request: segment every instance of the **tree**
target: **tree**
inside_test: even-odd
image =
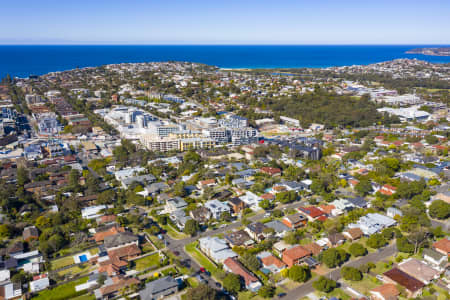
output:
[[[429,213],[430,217],[437,219],[446,219],[450,217],[450,204],[449,204],[442,200],[435,200],[437,201],[433,201],[429,208]]]
[[[17,182],[18,186],[23,186],[30,181],[29,180],[28,172],[25,168],[21,167],[20,166],[17,170]]]
[[[273,208],[273,205],[270,200],[266,199],[264,199],[260,201],[259,206],[265,210],[268,210]]]
[[[225,299],[225,297],[220,295],[217,291],[206,284],[200,284],[196,287],[192,288],[187,291],[186,295],[186,299],[197,300],[214,300]]]
[[[7,224],[0,224],[0,237],[3,238],[9,238],[11,235],[12,231],[9,225]]]
[[[347,280],[355,281],[359,281],[362,280],[363,277],[361,271],[353,267],[343,267],[340,272],[343,278]]]
[[[263,285],[258,291],[258,295],[264,298],[273,298],[273,297],[275,294],[275,287],[266,285]]]
[[[277,201],[284,204],[292,202],[296,200],[297,198],[297,193],[294,191],[287,191],[285,192],[281,192],[276,194],[276,201]]]
[[[377,249],[383,247],[387,242],[383,236],[382,234],[372,234],[368,239],[366,245],[372,248]]]
[[[174,187],[174,194],[177,196],[181,197],[185,197],[187,194],[186,190],[185,189],[185,183],[183,181],[179,181],[181,182],[176,183]]]
[[[409,240],[405,237],[401,237],[396,239],[396,244],[398,251],[408,253],[414,253],[414,245],[408,241]]]
[[[331,248],[322,252],[319,256],[319,260],[324,263],[325,263],[328,268],[333,268],[340,265],[347,260],[348,256],[348,254],[342,249]]]
[[[363,179],[359,181],[359,183],[355,186],[355,190],[361,195],[364,196],[368,194],[372,191],[372,186],[369,180],[365,179]]]
[[[197,221],[192,219],[188,219],[190,220],[187,220],[184,228],[184,233],[188,234],[191,236],[195,235],[198,231],[199,229],[199,225]]]
[[[317,279],[319,280],[314,281],[312,285],[316,290],[327,293],[331,292],[335,287],[336,289],[336,282],[323,276],[322,276]]]
[[[260,262],[256,256],[250,253],[245,253],[242,257],[242,261],[245,266],[251,270],[255,272],[260,268]]]
[[[292,280],[298,282],[306,282],[310,277],[311,276],[309,268],[296,265],[295,265],[291,267],[288,272],[288,277]]]
[[[241,292],[241,285],[240,276],[236,274],[230,273],[228,273],[223,280],[223,287],[227,290],[231,292],[237,294],[240,290]]]
[[[354,243],[350,245],[349,250],[350,254],[355,257],[362,256],[363,256],[367,253],[367,249],[362,246],[362,245],[358,243]]]

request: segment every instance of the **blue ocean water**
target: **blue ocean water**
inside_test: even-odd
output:
[[[450,63],[450,57],[444,57],[406,54],[405,51],[426,45],[348,45],[330,46],[316,45],[306,46],[256,45],[252,46],[238,45],[192,45],[188,46],[182,45],[84,45],[39,45],[6,45],[0,47],[0,78],[9,75],[21,77],[26,77],[31,74],[40,75],[54,71],[61,71],[80,67],[97,66],[107,64],[127,62],[176,61],[198,62],[225,68],[271,68],[310,67],[314,68],[334,66],[355,65],[362,65],[400,58],[415,58],[437,63]]]

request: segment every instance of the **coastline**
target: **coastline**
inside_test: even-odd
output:
[[[405,58],[421,60],[432,63],[450,63],[450,56],[437,56],[418,54],[409,54],[405,52],[415,48],[428,48],[432,46],[421,45],[247,45],[191,45],[187,46],[179,45],[174,46],[168,45],[122,45],[118,46],[102,45],[41,45],[37,46],[29,45],[0,45],[0,79],[9,74],[14,77],[26,78],[31,75],[39,76],[53,72],[60,72],[72,70],[77,68],[94,67],[113,64],[175,61],[199,63],[211,66],[215,66],[223,70],[247,71],[261,69],[271,70],[282,69],[299,69],[304,68],[317,69],[358,65],[362,66]],[[433,46],[434,47],[448,47],[446,46]]]

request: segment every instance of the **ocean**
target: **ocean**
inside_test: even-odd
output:
[[[301,67],[320,68],[334,66],[357,65],[363,65],[391,60],[399,58],[414,58],[436,63],[450,63],[450,57],[428,56],[417,54],[406,54],[405,51],[420,47],[431,47],[424,45],[342,45],[337,46],[325,45],[226,45],[87,45],[1,45],[0,49],[0,79],[8,74],[19,77],[27,77],[31,75],[40,75],[55,71],[60,71],[91,66],[98,66],[106,64],[123,63],[165,61],[185,61],[201,63],[217,66],[223,68],[292,68]]]

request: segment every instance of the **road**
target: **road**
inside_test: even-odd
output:
[[[201,267],[199,264],[186,253],[184,247],[188,244],[193,242],[203,237],[212,236],[230,231],[238,228],[243,225],[240,219],[224,227],[206,231],[197,236],[181,239],[172,239],[168,234],[164,234],[164,237],[167,243],[168,243],[167,248],[173,252],[178,252],[178,256],[184,261],[188,260],[190,262],[190,266],[195,272],[199,272]],[[295,208],[303,204],[303,201],[299,201],[292,203],[278,206],[277,209],[290,209]],[[263,212],[248,218],[249,221],[254,222],[258,221],[264,218],[264,214]],[[209,277],[208,280],[208,284],[212,287],[217,289],[216,284],[213,278]]]
[[[357,260],[349,261],[342,266],[358,267],[364,264],[371,262],[377,262],[395,254],[397,250],[395,242],[379,251],[369,254]],[[296,288],[289,291],[282,299],[287,300],[297,300],[302,298],[315,291],[312,284],[318,278],[313,279],[304,284]],[[332,279],[336,281],[341,278],[340,271],[340,267],[330,272],[323,276]]]

